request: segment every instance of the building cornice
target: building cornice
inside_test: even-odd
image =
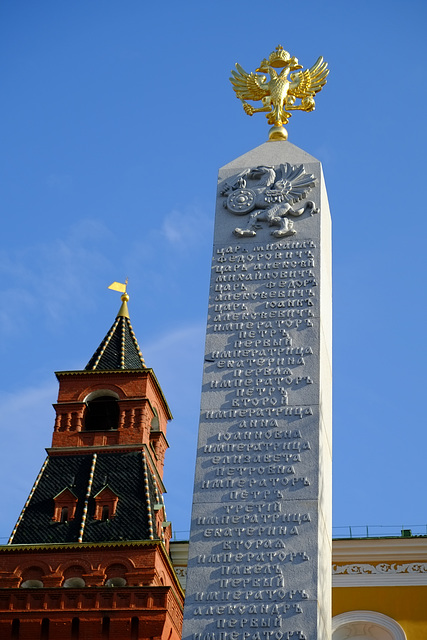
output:
[[[416,538],[412,537],[410,538],[342,539],[334,539],[332,547],[333,563],[339,563],[356,561],[360,560],[367,561],[374,560],[379,561],[384,560],[395,561],[399,560],[414,561],[419,561],[423,560],[427,562],[427,537]]]
[[[16,544],[0,545],[0,553],[22,552],[25,553],[37,551],[38,552],[67,551],[78,549],[81,550],[95,550],[101,548],[105,549],[110,548],[120,548],[153,547],[157,547],[164,548],[162,540],[147,540],[137,541],[120,541],[110,542],[88,543],[63,543],[41,544]],[[166,551],[164,551],[166,556]]]
[[[333,540],[333,586],[338,587],[395,586],[427,585],[427,538],[396,538],[337,540]]]

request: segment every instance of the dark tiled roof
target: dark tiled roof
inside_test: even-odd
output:
[[[118,315],[111,328],[86,366],[85,370],[108,370],[131,369],[145,369],[145,363],[136,338],[128,317]]]
[[[150,524],[150,514],[154,512],[153,508],[156,501],[156,483],[144,461],[144,452],[97,453],[95,463],[93,454],[50,456],[31,498],[24,509],[12,540],[12,544],[37,544],[87,542],[107,542],[131,540],[147,540],[158,539]],[[74,519],[68,522],[54,522],[52,518],[54,513],[54,498],[66,487],[70,488],[78,499],[77,507]],[[94,520],[95,504],[94,496],[108,483],[109,488],[118,496],[116,515],[108,521]],[[86,517],[83,513],[89,486],[90,492]],[[91,479],[91,470],[94,465],[94,473]]]

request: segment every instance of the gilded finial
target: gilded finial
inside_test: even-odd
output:
[[[129,296],[127,292],[127,285],[128,281],[127,277],[125,283],[114,282],[107,288],[117,291],[121,292],[122,294],[121,298],[122,304],[116,317],[125,317],[129,318],[129,314],[127,304],[129,300]]]
[[[232,75],[230,79],[237,96],[242,102],[245,113],[251,116],[258,112],[265,112],[269,124],[273,125],[269,132],[269,140],[286,140],[288,136],[287,132],[283,125],[287,123],[291,115],[290,111],[294,110],[313,111],[315,107],[314,95],[320,91],[326,83],[326,79],[329,72],[326,63],[321,56],[312,67],[303,71],[297,71],[303,68],[296,57],[293,57],[279,44],[268,58],[263,59],[256,72],[267,73],[271,76],[268,82],[265,75],[259,75],[253,72],[248,73],[236,62],[237,71],[231,70]],[[262,101],[263,107],[255,108],[245,100]],[[297,99],[301,100],[300,104],[296,104]],[[282,69],[279,74],[275,69]]]

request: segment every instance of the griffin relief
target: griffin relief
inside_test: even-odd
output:
[[[291,236],[296,233],[293,222],[288,216],[298,217],[307,211],[312,215],[319,212],[313,201],[308,201],[301,207],[296,209],[291,206],[304,199],[317,182],[314,176],[306,173],[303,165],[294,166],[287,163],[276,168],[271,166],[261,166],[246,169],[240,173],[230,182],[226,182],[220,193],[225,199],[222,204],[230,213],[240,216],[250,214],[245,227],[235,227],[233,234],[238,237],[255,237],[258,229],[262,228],[261,222],[265,222],[271,227],[278,227],[270,234],[277,238]]]

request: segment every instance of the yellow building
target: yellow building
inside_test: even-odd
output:
[[[333,539],[333,583],[332,640],[427,640],[427,536],[411,537],[402,532],[402,537],[353,539]],[[188,549],[188,542],[172,542],[171,547],[172,561],[181,584],[185,590]]]
[[[353,539],[333,540],[333,640],[363,640],[370,638],[377,640],[427,640],[427,537],[406,537],[399,538]]]

